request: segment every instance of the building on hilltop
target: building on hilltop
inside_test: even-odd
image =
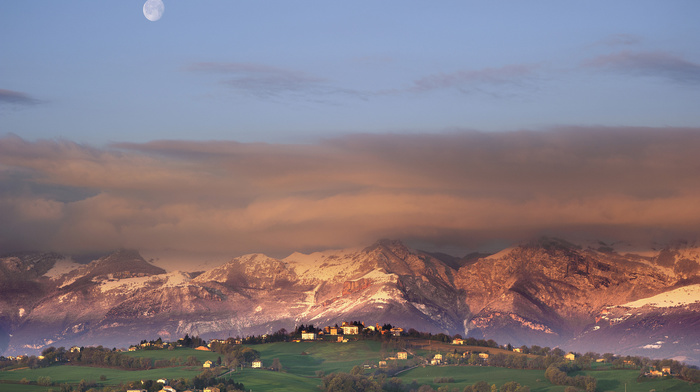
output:
[[[313,332],[302,331],[301,336],[303,341],[304,340],[315,340],[317,339],[317,335],[316,333],[312,331]]]
[[[407,359],[408,357],[408,353],[406,352],[399,352],[397,353],[397,357],[399,360],[403,359]]]
[[[360,327],[356,325],[345,325],[346,323],[342,326],[343,334],[346,335],[355,335],[359,334],[360,330]]]

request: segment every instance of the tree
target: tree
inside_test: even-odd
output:
[[[475,365],[479,363],[480,363],[480,359],[477,353],[472,353],[469,358],[468,363],[470,365]]]
[[[491,389],[489,385],[486,381],[479,381],[473,385],[473,391],[476,392],[490,392]]]
[[[324,377],[322,380],[321,390],[327,392],[351,392],[355,391],[378,392],[382,391],[381,386],[374,380],[361,375],[353,375],[346,373],[332,373],[329,375]]]
[[[52,382],[51,377],[47,376],[39,376],[37,380],[37,384],[43,386],[48,386],[52,385]]]
[[[197,356],[190,355],[192,356],[188,356],[186,361],[185,364],[187,366],[197,366],[201,365],[200,361],[195,357]]]
[[[271,367],[273,371],[277,371],[278,372],[282,370],[282,366],[280,362],[279,358],[274,358]]]

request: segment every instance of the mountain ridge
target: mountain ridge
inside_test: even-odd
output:
[[[138,338],[181,337],[186,333],[210,337],[269,333],[303,323],[327,325],[347,320],[388,323],[426,331],[490,338],[502,343],[575,347],[604,331],[607,337],[624,334],[620,326],[600,315],[607,309],[614,314],[621,305],[700,282],[699,270],[700,252],[693,242],[634,253],[621,253],[608,244],[583,246],[555,238],[539,238],[481,257],[442,260],[428,252],[412,249],[397,240],[382,240],[363,248],[318,252],[307,255],[296,252],[281,260],[257,253],[235,257],[222,265],[197,274],[166,271],[147,262],[135,251],[121,250],[57,277],[25,275],[16,272],[39,264],[46,273],[61,259],[55,254],[18,258],[14,256],[0,258],[0,272],[11,271],[24,279],[25,295],[0,301],[0,339],[9,353],[22,353],[55,344],[124,346]],[[693,302],[665,312],[650,308],[637,311],[634,316],[650,325],[667,325],[675,319],[694,326],[700,324],[700,311]],[[653,354],[656,343],[643,340],[655,334],[640,327],[634,343],[619,346],[624,350]],[[694,361],[700,358],[697,340],[678,354]],[[692,342],[693,332],[679,326],[664,328]],[[10,292],[17,283],[1,280],[3,292]],[[671,348],[656,351],[673,353]]]

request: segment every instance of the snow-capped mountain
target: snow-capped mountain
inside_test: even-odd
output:
[[[596,350],[682,358],[695,363],[700,359],[697,332],[700,328],[700,249],[690,242],[649,249],[633,249],[625,244],[592,243],[578,246],[559,239],[542,239],[517,245],[492,255],[480,254],[460,258],[410,249],[399,241],[382,240],[366,248],[319,252],[310,254],[295,253],[281,260],[261,254],[244,255],[202,273],[166,271],[145,260],[136,251],[120,251],[84,265],[56,254],[18,254],[0,258],[0,343],[7,353],[33,352],[49,345],[89,345],[124,346],[142,339],[176,339],[187,334],[208,338],[267,333],[301,324],[330,325],[346,320],[361,320],[371,324],[388,323],[419,330],[490,338],[502,343],[571,347],[585,351]]]

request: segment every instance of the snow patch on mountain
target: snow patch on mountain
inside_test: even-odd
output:
[[[190,275],[184,272],[180,271],[176,271],[163,275],[157,275],[151,279],[163,281],[162,287],[175,287],[182,286],[188,284],[191,280]]]
[[[518,247],[509,247],[507,248],[502,250],[496,253],[491,255],[484,258],[486,260],[499,260],[507,256],[508,255]]]
[[[296,252],[283,259],[287,266],[293,268],[296,274],[303,280],[309,282],[321,282],[336,277],[347,277],[352,276],[357,269],[356,257],[351,257],[357,254],[358,249],[347,249],[345,250],[332,250],[307,254]]]
[[[64,259],[57,260],[53,267],[43,275],[52,279],[57,279],[66,274],[81,267],[82,265],[77,263],[71,258],[62,258]]]
[[[183,271],[187,272],[206,271],[219,267],[227,262],[231,259],[230,255],[215,253],[208,254],[192,253],[183,251],[167,250],[153,251],[155,250],[141,250],[141,254],[143,258],[153,265],[161,268],[168,272],[172,272]]]
[[[189,284],[191,279],[188,273],[178,271],[169,273],[151,276],[136,277],[120,279],[116,279],[111,276],[106,280],[102,281],[99,287],[102,293],[106,293],[117,289],[120,293],[125,292],[132,292],[137,290],[150,284],[158,286],[162,288],[171,287],[178,287]]]
[[[637,308],[645,306],[650,306],[659,308],[668,307],[673,307],[691,304],[700,302],[700,284],[686,286],[650,297],[627,303],[620,307]]]
[[[149,275],[144,277],[136,277],[121,279],[108,279],[101,282],[99,288],[102,293],[106,293],[115,290],[119,290],[120,293],[135,291],[144,286],[148,281],[152,279]]]

